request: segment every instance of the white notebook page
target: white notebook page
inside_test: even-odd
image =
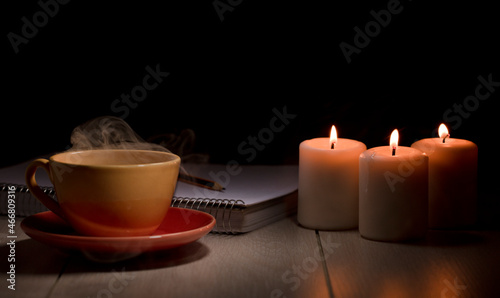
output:
[[[227,169],[225,165],[204,164],[200,165],[191,164],[187,164],[183,167],[191,175],[217,182],[226,188],[222,191],[216,191],[203,188],[182,182],[178,182],[174,196],[186,198],[199,198],[237,200],[241,200],[247,205],[257,204],[265,201],[283,196],[297,190],[298,184],[298,166],[256,166],[252,165],[234,166]]]

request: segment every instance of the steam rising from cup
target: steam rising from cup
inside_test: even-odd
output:
[[[146,142],[134,132],[132,128],[121,118],[108,116],[104,116],[89,121],[75,128],[72,133],[71,138],[72,147],[69,151],[97,150],[108,149],[150,150],[154,151],[171,152],[161,145]]]
[[[133,129],[121,118],[110,116],[103,116],[88,121],[80,125],[73,130],[70,139],[72,146],[68,151],[102,150],[109,149],[138,150],[145,150],[166,152],[173,153],[180,156],[183,163],[189,162],[198,163],[204,163],[208,162],[208,155],[202,154],[195,154],[191,152],[194,146],[195,135],[193,131],[189,129],[183,130],[178,137],[172,133],[157,135],[150,139],[161,142],[159,144],[147,142],[137,135]],[[137,159],[136,155],[131,155],[129,162],[144,162]],[[187,171],[181,166],[181,172],[187,174]],[[171,151],[167,148],[173,149]]]

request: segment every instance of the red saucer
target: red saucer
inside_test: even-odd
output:
[[[215,218],[207,213],[190,209],[171,207],[163,222],[155,232],[149,236],[119,237],[101,237],[83,236],[79,235],[62,219],[50,211],[39,213],[26,218],[22,221],[21,227],[27,235],[36,240],[50,246],[64,250],[75,250],[83,252],[87,256],[97,254],[101,256],[103,254],[122,254],[137,255],[143,252],[162,250],[181,246],[196,241],[211,231],[215,224]]]

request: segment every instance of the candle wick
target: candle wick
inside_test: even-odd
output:
[[[442,143],[445,143],[446,138],[450,136],[448,135],[450,134],[446,135],[443,139]]]
[[[396,147],[393,147],[392,152],[392,156],[395,156],[396,151]]]
[[[332,142],[331,145],[331,149],[335,149],[335,142]]]

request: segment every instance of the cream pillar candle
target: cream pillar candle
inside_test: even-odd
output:
[[[319,138],[303,141],[299,147],[299,175],[298,198],[298,220],[301,225],[308,228],[324,230],[336,230],[356,228],[358,224],[358,186],[359,154],[366,150],[366,146],[359,141],[336,137],[335,127],[332,127],[331,138]]]
[[[420,150],[426,153],[429,157],[429,228],[454,228],[466,226],[473,224],[476,219],[477,187],[477,170],[478,148],[474,143],[467,140],[450,138],[446,127],[442,123],[439,130],[439,138],[429,138],[420,140],[412,144],[412,147]]]
[[[397,146],[396,129],[391,136],[391,146],[384,146],[372,148],[362,153],[359,157],[360,161],[359,194],[359,232],[365,238],[383,241],[402,241],[415,238],[420,238],[425,236],[427,228],[428,200],[428,157],[419,150],[409,147]]]

